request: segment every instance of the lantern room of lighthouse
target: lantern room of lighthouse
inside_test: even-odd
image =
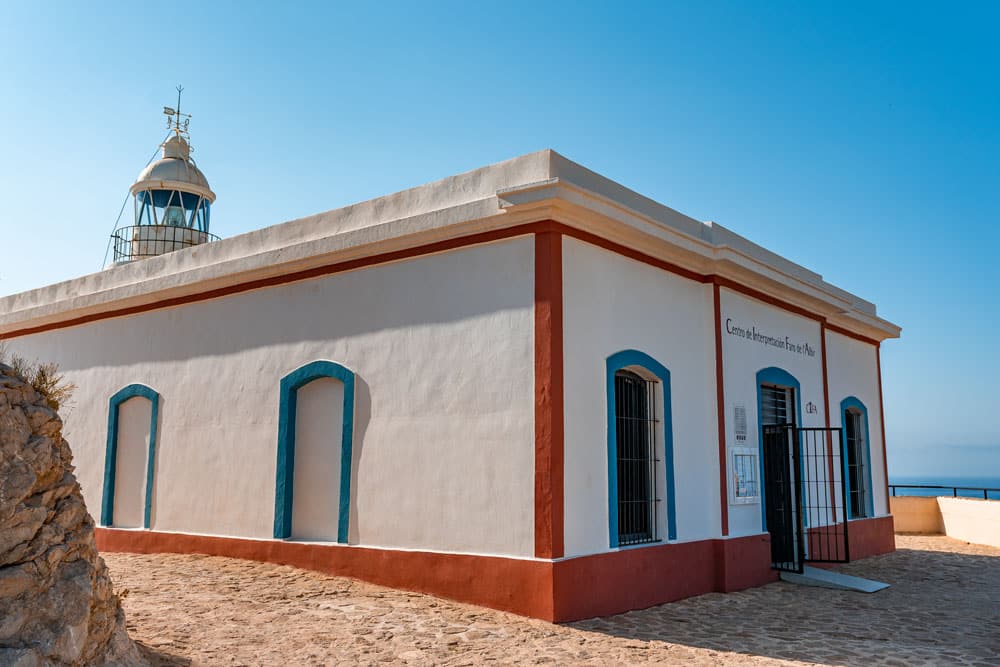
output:
[[[134,225],[116,229],[113,235],[114,263],[122,263],[159,255],[218,239],[209,232],[211,206],[216,197],[205,176],[192,159],[189,130],[190,115],[181,113],[179,96],[177,109],[165,107],[170,135],[162,144],[162,156],[144,168],[130,189],[134,204]]]

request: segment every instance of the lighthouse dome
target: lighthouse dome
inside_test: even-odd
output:
[[[130,189],[133,195],[146,190],[178,190],[202,196],[214,203],[215,197],[205,176],[190,158],[190,146],[182,136],[175,134],[162,144],[163,154],[161,158],[153,162],[143,169]]]
[[[164,107],[164,114],[168,116],[168,126],[172,131],[168,139],[161,144],[162,156],[144,168],[130,188],[134,203],[134,224],[115,229],[112,235],[115,265],[151,257],[219,240],[209,231],[211,209],[216,197],[205,176],[192,159],[188,135],[188,124],[191,116],[180,112],[180,92],[183,88],[178,87],[178,108]]]

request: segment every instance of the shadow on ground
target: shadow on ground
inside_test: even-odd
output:
[[[145,644],[140,641],[135,641],[136,645],[142,657],[150,663],[151,667],[189,667],[194,664],[193,661],[187,658],[169,653],[161,649],[154,648]]]
[[[572,623],[570,627],[627,639],[652,642],[661,641],[719,651],[821,664],[864,666],[875,664],[901,665],[932,664],[996,665],[1000,663],[1000,563],[994,550],[952,541],[953,551],[908,548],[834,568],[845,573],[891,583],[889,590],[868,594],[801,586],[781,582],[737,593],[707,595],[636,612]]]
[[[550,664],[559,665],[680,664],[710,667],[792,661],[798,665],[893,665],[1000,665],[1000,549],[966,544],[941,536],[900,536],[898,552],[836,568],[847,573],[888,582],[893,587],[871,595],[797,586],[781,582],[739,593],[707,595],[628,614],[561,625],[284,566],[228,558],[169,554],[104,554],[115,580],[132,591],[124,603],[130,633],[152,665],[227,664],[408,664],[418,666],[485,664]],[[685,577],[684,571],[669,571],[661,576]]]

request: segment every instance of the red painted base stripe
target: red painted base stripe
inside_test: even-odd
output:
[[[153,553],[193,553],[237,558],[292,566],[338,576],[344,576],[390,587],[421,592],[538,618],[551,620],[553,616],[551,583],[553,563],[497,557],[300,543],[277,540],[259,540],[149,531],[96,528],[97,549],[108,552]]]
[[[562,622],[628,611],[715,591],[728,592],[761,585],[778,579],[770,567],[770,545],[768,535],[663,545],[623,550],[553,562],[499,557],[381,549],[268,540],[256,540],[151,531],[96,528],[97,547],[103,552],[159,553],[193,553],[237,558],[293,566],[406,590],[412,590],[551,621]]]
[[[892,515],[867,519],[854,520],[849,522],[849,533],[850,553],[852,561],[888,553],[895,551],[895,544],[894,521]]]
[[[554,585],[556,621],[566,621],[615,614],[656,605],[710,592],[729,592],[765,584],[779,579],[770,566],[770,541],[767,534],[722,540],[709,540],[629,549],[567,560],[556,564]]]
[[[850,520],[848,528],[850,557],[852,562],[862,559],[893,552],[895,548],[894,519],[890,516],[865,519]],[[809,528],[807,532],[810,543],[810,548],[820,552],[824,549],[832,556],[839,555],[838,547],[832,540],[831,536],[824,534],[821,529]],[[835,563],[808,563],[816,567],[827,568],[835,566]]]

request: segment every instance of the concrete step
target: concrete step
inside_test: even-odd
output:
[[[801,574],[781,571],[780,576],[782,580],[790,583],[841,590],[847,590],[868,593],[873,593],[888,588],[889,584],[805,565]]]

